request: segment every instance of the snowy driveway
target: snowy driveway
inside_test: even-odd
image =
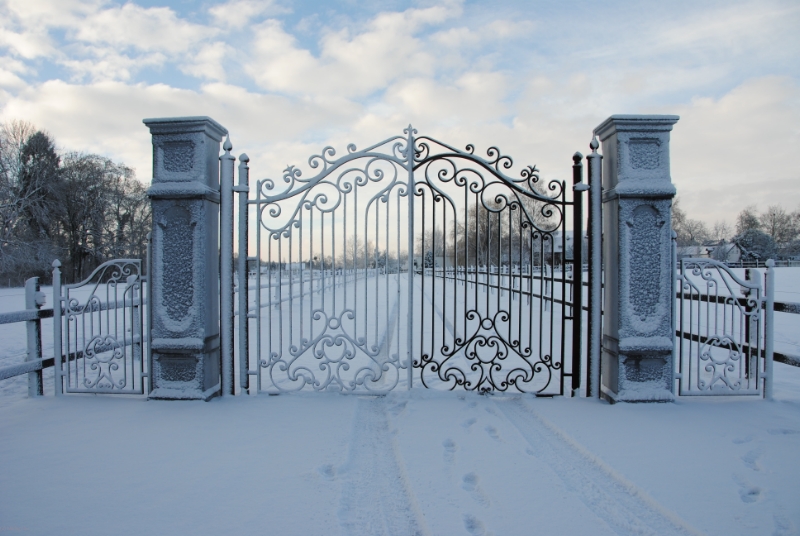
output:
[[[86,397],[21,399],[0,409],[0,530],[59,535],[123,534],[354,534],[519,535],[536,534],[795,534],[800,526],[800,369],[779,365],[776,402],[702,400],[660,405],[610,405],[584,400],[496,397],[419,391],[394,393],[382,398],[319,394],[248,397],[194,403]]]

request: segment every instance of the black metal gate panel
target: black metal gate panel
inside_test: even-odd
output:
[[[341,157],[329,146],[309,159],[310,177],[292,165],[285,170],[282,181],[260,180],[248,203],[255,214],[255,255],[248,257],[246,284],[239,287],[248,294],[247,343],[257,357],[254,368],[243,362],[260,391],[322,390],[381,393],[399,387],[563,394],[568,377],[578,374],[581,359],[572,337],[574,320],[580,334],[580,282],[582,241],[580,201],[568,200],[565,181],[543,181],[535,166],[524,167],[512,178],[513,161],[492,146],[480,157],[471,144],[463,151],[424,135],[409,126],[402,134],[359,151],[351,144]],[[567,211],[572,211],[577,226],[567,232]],[[240,244],[247,244],[247,228],[240,226]],[[573,356],[572,364],[565,367],[565,356]]]

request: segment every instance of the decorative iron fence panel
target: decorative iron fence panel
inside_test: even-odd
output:
[[[146,394],[145,379],[147,375],[144,328],[143,277],[140,259],[117,259],[102,264],[85,280],[75,284],[61,286],[58,265],[54,271],[54,296],[60,297],[61,307],[54,307],[55,355],[65,355],[64,363],[55,365],[56,393]]]
[[[294,165],[285,170],[282,184],[260,179],[248,203],[255,212],[254,256],[248,256],[246,279],[239,263],[239,292],[248,294],[247,319],[240,313],[239,323],[250,335],[239,341],[240,368],[255,377],[256,389],[279,392],[304,389],[383,393],[398,386],[562,394],[572,373],[565,369],[565,356],[572,355],[573,339],[569,331],[575,312],[572,280],[573,236],[582,248],[582,233],[566,233],[565,221],[575,202],[567,199],[564,181],[542,182],[535,167],[523,168],[516,179],[506,175],[513,162],[492,146],[485,158],[475,155],[471,144],[463,151],[421,135],[409,126],[403,133],[360,151],[352,144],[339,159],[330,146],[308,160],[316,174],[306,179]],[[240,225],[240,246],[247,243],[247,225]],[[249,352],[258,357],[248,365]]]
[[[678,285],[678,298],[676,304],[676,360],[679,395],[764,395],[764,379],[770,380],[769,369],[772,359],[771,340],[767,335],[768,319],[765,313],[773,308],[771,295],[762,284],[763,277],[759,270],[748,269],[744,281],[722,262],[701,258],[686,258],[679,261],[677,281]]]

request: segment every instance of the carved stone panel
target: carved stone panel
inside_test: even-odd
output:
[[[191,171],[194,166],[194,161],[195,155],[194,142],[187,140],[185,141],[176,141],[164,143],[162,147],[163,157],[163,165],[165,170],[174,173],[183,173]]]
[[[662,265],[661,248],[661,229],[665,222],[654,208],[648,205],[642,205],[634,209],[632,221],[628,222],[630,230],[630,244],[629,257],[630,261],[629,296],[633,314],[637,316],[642,323],[646,323],[649,318],[655,315],[661,292],[660,292]]]
[[[186,208],[179,206],[172,206],[164,212],[164,219],[161,226],[163,235],[161,255],[162,263],[162,285],[161,306],[170,320],[182,324],[188,315],[193,304],[194,290],[193,272],[194,228],[190,213]]]
[[[630,164],[632,169],[654,170],[660,167],[660,153],[661,151],[659,139],[632,139],[629,143]]]

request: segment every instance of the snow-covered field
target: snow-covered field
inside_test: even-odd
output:
[[[209,403],[152,401],[84,396],[15,400],[0,409],[0,527],[30,534],[301,534],[496,534],[796,534],[800,523],[800,462],[800,369],[778,364],[776,400],[691,400],[662,405],[611,405],[583,399],[532,399],[429,392],[394,392],[385,397],[353,397],[328,393],[217,399]]]
[[[25,398],[25,377],[0,383],[0,531],[34,534],[467,534],[798,534],[800,525],[800,368],[775,364],[775,401],[681,399],[673,404],[611,405],[588,399],[477,396],[470,393],[398,390],[379,398],[318,393],[215,399],[210,402],[172,402],[89,396]],[[25,350],[24,325],[0,326],[0,366],[23,360]],[[776,350],[798,354],[800,316],[776,314]],[[800,301],[800,269],[778,269],[778,301]],[[0,292],[1,311],[23,309],[23,289],[11,289]],[[53,344],[48,322],[43,327],[45,356]],[[52,379],[45,379],[46,394],[52,395]]]

